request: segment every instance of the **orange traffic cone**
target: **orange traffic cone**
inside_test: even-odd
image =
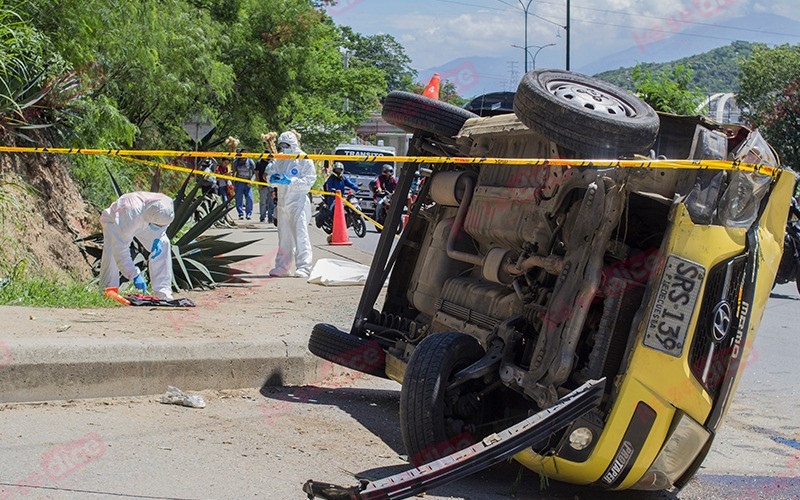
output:
[[[424,91],[423,96],[438,100],[440,95],[440,75],[437,73],[435,73],[432,78],[430,82]]]
[[[347,232],[347,228],[341,192],[337,190],[334,208],[333,231],[330,240],[330,245],[335,246],[349,246],[353,244],[349,239]]]

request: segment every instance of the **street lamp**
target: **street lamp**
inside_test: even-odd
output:
[[[532,47],[538,47],[538,49],[532,58],[533,69],[535,70],[536,66],[536,58],[538,55],[538,53],[546,47],[555,46],[554,42],[543,46],[540,46],[532,45]]]
[[[526,53],[525,58],[525,72],[527,75],[528,69],[528,60],[527,56],[528,50],[528,11],[531,4],[533,0],[528,0],[527,5],[523,4],[523,0],[518,0],[518,1],[523,9],[524,15],[524,49]]]
[[[533,69],[535,70],[536,66],[536,58],[538,55],[538,53],[546,47],[555,46],[554,42],[543,46],[535,45],[531,45],[524,47],[518,45],[512,44],[511,46],[515,48],[524,49],[526,53],[526,63],[525,65],[527,74],[527,59],[529,55],[532,60]],[[532,55],[528,47],[536,47],[538,50]]]

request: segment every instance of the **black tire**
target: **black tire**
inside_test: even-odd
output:
[[[796,265],[795,270],[795,280],[796,288],[798,292],[799,295],[800,293],[800,265]]]
[[[322,223],[322,227],[323,231],[329,235],[331,235],[333,231],[333,225],[332,220],[333,219],[329,218],[327,220]]]
[[[354,231],[357,237],[362,238],[366,237],[367,230],[364,218],[359,214],[353,214],[352,225]]]
[[[407,92],[393,91],[384,99],[382,116],[387,122],[411,133],[420,131],[429,133],[435,136],[451,138],[457,135],[467,120],[479,116],[471,112],[450,104],[423,96]]]
[[[469,427],[474,423],[455,413],[445,400],[445,390],[452,375],[480,359],[485,353],[476,339],[462,333],[448,332],[434,334],[426,338],[416,347],[407,366],[402,386],[400,405],[401,433],[409,459],[413,464],[418,465],[437,459],[469,446],[483,437]]]
[[[652,146],[658,133],[660,122],[658,116],[652,107],[631,93],[604,81],[569,71],[541,69],[528,72],[519,84],[514,102],[514,113],[527,127],[548,137],[560,145],[584,155],[612,158],[633,153],[644,153]]]
[[[351,369],[371,375],[383,378],[388,378],[385,371],[385,354],[382,348],[376,341],[366,339],[344,332],[329,324],[318,324],[313,327],[308,344],[309,351],[321,358]]]

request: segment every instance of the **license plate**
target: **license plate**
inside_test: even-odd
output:
[[[705,268],[698,264],[676,256],[669,256],[659,283],[654,303],[648,320],[643,342],[645,346],[676,357],[681,357],[683,350],[688,330],[698,299],[705,274]]]

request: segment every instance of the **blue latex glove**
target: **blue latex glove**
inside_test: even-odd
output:
[[[139,274],[133,279],[134,286],[138,289],[143,293],[145,293],[147,288],[147,285],[145,280],[141,274]]]
[[[281,174],[273,174],[270,178],[270,182],[273,184],[279,184],[288,185],[292,182],[285,175]]]
[[[150,251],[150,259],[154,259],[159,256],[162,252],[162,243],[160,238],[158,238],[154,240],[152,247]]]

